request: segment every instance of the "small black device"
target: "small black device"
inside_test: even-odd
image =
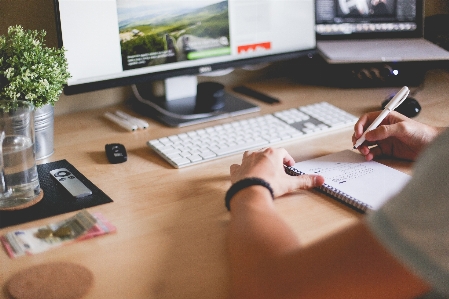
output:
[[[410,118],[412,118],[418,115],[421,110],[421,106],[417,100],[409,96],[394,110]],[[386,108],[385,107],[392,98],[394,96],[390,96],[382,102],[382,109]]]
[[[108,159],[110,163],[115,164],[122,163],[126,161],[127,161],[127,153],[125,148],[123,144],[115,143],[111,144],[106,144],[105,147],[106,154]]]
[[[66,168],[55,169],[50,171],[50,173],[74,198],[81,198],[92,194],[92,191],[85,186],[79,179]]]
[[[253,98],[260,101],[271,104],[279,103],[281,102],[277,99],[255,90],[249,88],[245,86],[238,86],[233,88],[233,91]]]

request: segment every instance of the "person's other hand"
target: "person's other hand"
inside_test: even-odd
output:
[[[365,137],[366,141],[357,149],[365,156],[365,160],[371,160],[375,157],[384,155],[414,161],[424,148],[441,132],[441,128],[432,127],[413,120],[393,110],[382,122],[377,128],[366,133]],[[374,121],[381,111],[363,114],[354,126],[354,133],[352,137],[353,144],[355,144],[356,140],[361,137],[366,128]]]
[[[277,149],[267,148],[252,152],[248,151],[244,153],[241,165],[235,164],[231,165],[230,170],[231,178],[231,182],[234,183],[245,178],[254,177],[260,178],[268,182],[272,188],[275,196],[276,197],[298,189],[306,189],[316,187],[322,185],[324,181],[323,176],[312,175],[291,176],[285,173],[284,166],[293,166],[295,162],[285,149],[281,148]]]

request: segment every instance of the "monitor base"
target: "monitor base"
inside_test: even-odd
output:
[[[149,99],[144,99],[135,91],[135,96],[132,100],[132,105],[136,112],[154,119],[170,127],[183,127],[202,123],[206,122],[250,113],[260,111],[260,107],[245,101],[228,93],[223,94],[225,103],[224,107],[216,111],[205,113],[198,113],[195,111],[196,103],[196,97],[190,97],[168,101],[161,97]]]

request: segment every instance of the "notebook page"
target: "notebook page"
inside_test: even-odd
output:
[[[343,151],[313,159],[296,163],[294,168],[306,174],[318,174],[324,177],[326,184],[360,201],[369,205],[371,210],[377,210],[383,203],[396,194],[404,187],[411,177],[409,175],[377,162],[373,161],[366,162],[363,156],[350,150]]]

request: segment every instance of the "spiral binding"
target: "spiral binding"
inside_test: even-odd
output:
[[[360,211],[365,212],[373,207],[369,205],[331,186],[325,183],[323,185],[317,188],[317,189],[334,198]],[[285,173],[291,176],[305,175],[305,173],[300,171],[293,167],[289,166],[284,166]]]

